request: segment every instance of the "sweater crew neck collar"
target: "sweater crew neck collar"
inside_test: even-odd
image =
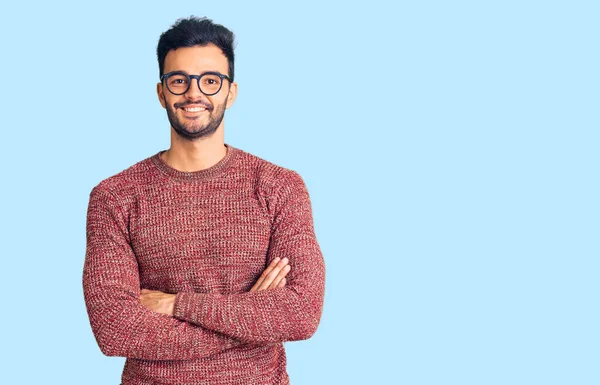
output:
[[[189,181],[189,182],[206,180],[223,172],[231,165],[237,151],[238,150],[234,147],[226,143],[224,144],[227,149],[226,155],[214,165],[208,168],[201,170],[189,172],[184,171],[180,171],[170,166],[163,160],[161,156],[166,150],[159,151],[158,153],[151,157],[151,159],[155,166],[164,174],[171,178],[183,181]]]

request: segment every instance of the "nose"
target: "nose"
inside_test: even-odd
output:
[[[189,99],[197,99],[202,97],[205,95],[200,91],[198,79],[196,78],[192,78],[190,84],[190,86],[186,93],[186,97]]]

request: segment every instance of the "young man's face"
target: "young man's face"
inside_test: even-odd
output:
[[[176,95],[169,91],[164,80],[157,85],[158,96],[161,104],[167,111],[169,121],[172,127],[178,135],[189,140],[210,136],[221,126],[225,110],[233,104],[237,91],[237,84],[231,83],[226,79],[222,79],[222,87],[217,94],[210,96],[203,94],[198,87],[197,79],[191,79],[189,90],[181,95]],[[206,46],[184,47],[169,51],[165,58],[164,67],[164,74],[179,70],[189,75],[201,75],[207,72],[216,72],[228,76],[228,62],[221,49],[211,43]]]

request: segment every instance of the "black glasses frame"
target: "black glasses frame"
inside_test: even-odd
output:
[[[189,91],[191,84],[191,79],[196,79],[197,81],[198,88],[204,95],[209,96],[216,95],[221,89],[223,85],[223,79],[227,79],[232,84],[232,80],[226,75],[221,74],[217,72],[206,72],[199,75],[189,75],[184,72],[180,71],[173,71],[168,73],[164,74],[160,77],[161,82],[164,80],[167,88],[172,94],[177,95],[182,95]],[[216,92],[212,93],[207,93],[202,90],[200,83],[201,78],[206,75],[214,75],[220,77],[221,81],[219,88]],[[168,78],[174,75],[182,75],[188,78],[188,85],[184,92],[176,93],[171,90],[168,85]]]

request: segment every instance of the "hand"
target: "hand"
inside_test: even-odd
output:
[[[263,290],[270,289],[278,287],[284,287],[286,282],[285,276],[287,275],[291,268],[288,264],[288,258],[281,259],[276,257],[263,272],[255,284],[250,290],[250,292]]]
[[[140,300],[141,304],[146,307],[153,311],[171,316],[173,316],[174,310],[174,305],[176,294],[170,294],[159,291],[154,290],[142,289],[141,291]]]

